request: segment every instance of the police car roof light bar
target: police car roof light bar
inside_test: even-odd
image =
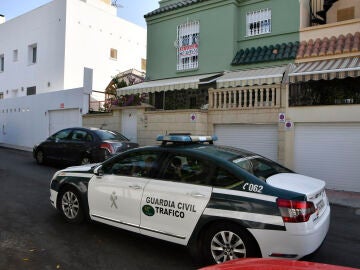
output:
[[[208,142],[209,144],[213,144],[213,140],[214,141],[218,140],[216,136],[204,136],[185,134],[171,134],[167,135],[159,135],[156,140],[162,142],[162,145],[167,145],[165,144],[169,142],[176,143],[184,143],[182,144],[190,143],[194,143],[201,142],[199,143]]]

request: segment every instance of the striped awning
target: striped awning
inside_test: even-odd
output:
[[[207,74],[203,75],[173,78],[160,80],[149,81],[137,84],[122,88],[117,89],[117,94],[120,95],[136,94],[141,93],[152,93],[156,92],[169,91],[187,89],[197,89],[199,84],[205,82],[207,77],[211,79],[218,74]]]
[[[274,67],[258,69],[247,70],[235,71],[226,73],[222,76],[217,79],[217,88],[239,87],[246,86],[258,85],[271,84],[278,84],[282,82],[283,76],[287,66],[277,66],[279,67]]]
[[[342,79],[348,77],[360,77],[360,57],[350,57],[348,58],[343,58],[326,60],[309,62],[297,64],[293,64],[290,70],[289,75],[289,79],[291,83],[307,81],[314,80],[329,80],[337,78]]]

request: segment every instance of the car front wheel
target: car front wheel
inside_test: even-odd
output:
[[[257,257],[260,255],[257,249],[257,245],[254,243],[255,241],[247,231],[239,226],[235,224],[230,224],[220,223],[214,225],[207,230],[203,236],[202,247],[203,258],[205,259],[205,263],[209,264],[220,263],[231,260],[239,258]]]
[[[71,223],[80,223],[83,221],[84,217],[83,206],[82,208],[80,196],[76,190],[72,188],[69,188],[61,192],[59,200],[59,209],[61,213],[66,220]]]

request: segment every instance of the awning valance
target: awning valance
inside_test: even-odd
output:
[[[145,82],[122,88],[117,89],[117,95],[124,95],[142,93],[152,93],[156,92],[167,91],[187,89],[197,89],[201,79],[201,83],[208,78],[212,79],[216,74],[206,74],[204,75],[181,77],[173,78],[160,80],[150,81]]]
[[[286,69],[286,66],[277,66],[279,67],[274,67],[258,69],[247,70],[235,71],[226,73],[222,76],[217,79],[217,88],[239,87],[246,86],[258,85],[271,84],[277,84],[281,83],[284,73]]]
[[[289,74],[289,79],[291,83],[307,81],[314,80],[329,80],[337,78],[341,79],[348,77],[360,77],[360,57],[350,57],[348,58],[343,58],[326,60],[309,62],[297,64],[292,65]]]

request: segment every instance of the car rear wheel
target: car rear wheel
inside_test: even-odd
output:
[[[110,152],[106,149],[104,149],[104,160],[106,160],[111,157],[111,156]]]
[[[80,161],[80,165],[84,165],[89,164],[91,163],[91,159],[87,156],[83,156],[85,157],[82,157]]]
[[[218,264],[227,261],[239,258],[257,257],[260,255],[257,248],[255,241],[247,231],[243,229],[238,225],[232,224],[219,223],[212,226],[205,232],[202,241],[202,251],[204,260],[206,264],[212,264],[216,263]]]
[[[84,215],[83,208],[81,202],[80,196],[76,190],[72,188],[69,188],[60,193],[59,202],[59,209],[62,215],[65,219],[67,221],[71,223],[81,223],[84,219]]]
[[[45,159],[44,158],[44,154],[42,150],[38,150],[36,153],[36,159],[37,163],[41,165],[44,164]]]

